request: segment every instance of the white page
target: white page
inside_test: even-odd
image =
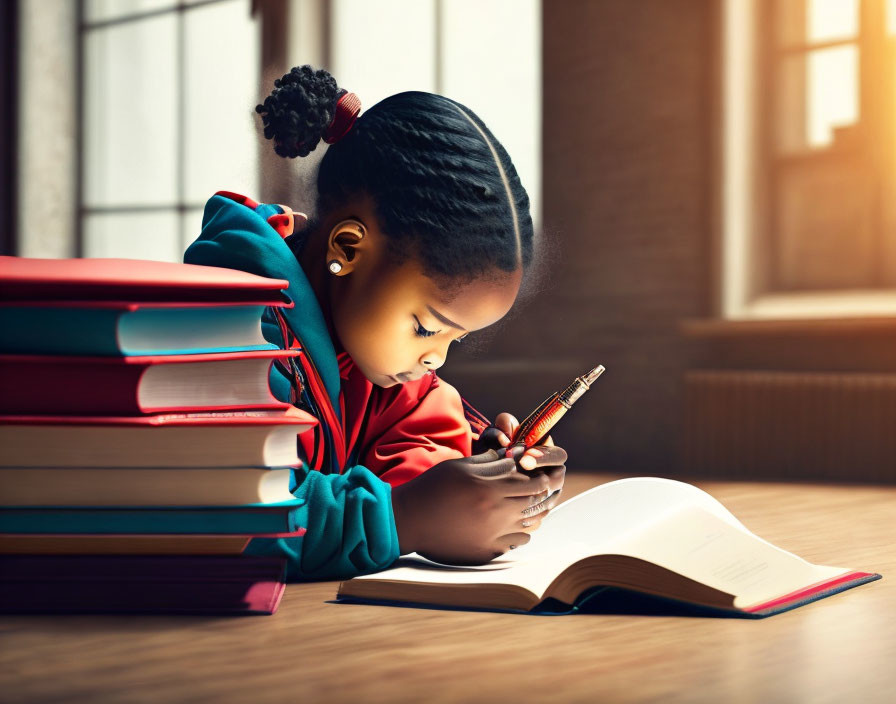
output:
[[[818,566],[756,537],[744,529],[738,529],[702,507],[684,507],[639,531],[633,531],[613,545],[614,552],[643,559],[736,597],[734,605],[739,608],[762,603],[848,572],[845,568]]]

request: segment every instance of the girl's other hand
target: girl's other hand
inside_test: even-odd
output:
[[[556,493],[551,494],[551,486],[562,481],[566,453],[560,447],[546,448],[539,459],[544,469],[531,474],[519,471],[513,458],[501,457],[495,449],[470,457],[442,461],[412,480],[392,489],[392,500],[401,553],[416,552],[438,562],[454,564],[482,564],[529,540],[530,534],[559,499]]]
[[[494,424],[487,427],[481,434],[478,440],[474,441],[473,453],[478,454],[493,448],[501,454],[501,449],[506,449],[510,444],[510,439],[521,423],[511,413],[503,412],[496,417]],[[538,463],[539,451],[536,446],[527,450],[521,457],[517,458],[522,469],[533,470]],[[551,437],[547,436],[541,444],[543,446],[555,446]]]

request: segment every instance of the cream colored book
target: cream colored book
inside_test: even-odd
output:
[[[44,468],[0,468],[0,507],[52,506],[120,507],[135,506],[229,506],[260,503],[265,504],[293,501],[295,497],[290,493],[291,469],[255,467],[233,468],[94,468],[90,467]]]
[[[413,554],[400,560],[395,568],[341,582],[337,597],[342,600],[495,610],[573,612],[588,604],[598,607],[601,592],[613,588],[650,595],[719,612],[758,618],[783,611],[881,577],[847,568],[812,564],[754,535],[717,500],[693,485],[668,479],[641,477],[618,480],[599,486],[570,499],[554,509],[528,543],[482,566],[463,567],[442,565]]]

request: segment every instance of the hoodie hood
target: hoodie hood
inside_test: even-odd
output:
[[[316,367],[337,415],[341,416],[339,400],[340,386],[340,370],[335,349],[329,334],[322,311],[304,272],[292,251],[268,220],[284,214],[284,209],[277,205],[258,204],[246,198],[241,203],[226,195],[216,194],[207,203],[204,211],[201,234],[186,250],[184,257],[186,263],[232,268],[271,278],[285,279],[290,283],[285,293],[292,303],[291,307],[280,309],[291,329],[298,338]]]

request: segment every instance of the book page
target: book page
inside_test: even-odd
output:
[[[814,565],[757,537],[745,529],[736,527],[701,507],[693,506],[665,515],[663,519],[632,532],[614,545],[614,552],[646,560],[706,585],[735,596],[735,607],[742,608],[770,600],[848,572],[845,568]]]
[[[597,551],[612,551],[612,544],[634,530],[640,530],[670,513],[675,513],[685,507],[700,507],[727,523],[743,530],[747,529],[717,499],[693,485],[674,480],[652,477],[638,477],[619,480],[598,486],[566,501],[549,514],[524,548],[526,553],[554,551],[569,543],[582,543],[592,547]],[[581,549],[581,545],[576,545],[576,553]]]
[[[579,558],[574,552],[559,552],[555,554],[543,553],[526,558],[518,558],[510,552],[484,565],[470,566],[452,566],[433,562],[413,553],[401,559],[396,567],[381,572],[352,578],[354,580],[399,581],[440,584],[509,584],[521,586],[540,598],[558,574]]]

